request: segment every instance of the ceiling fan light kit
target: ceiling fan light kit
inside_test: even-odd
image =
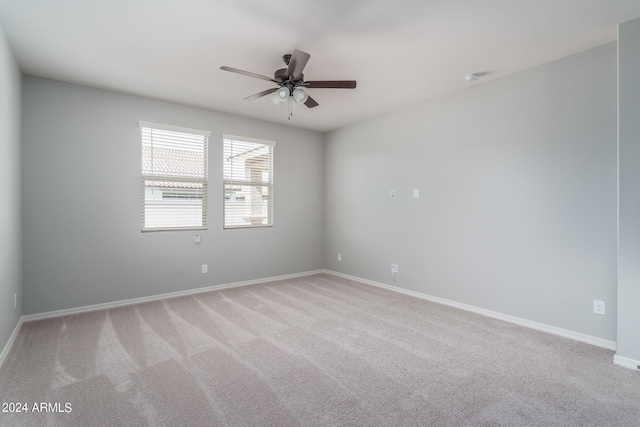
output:
[[[221,70],[269,81],[275,83],[279,87],[266,90],[244,98],[246,100],[254,100],[272,94],[271,99],[274,104],[279,105],[289,100],[289,120],[292,115],[292,100],[294,100],[299,104],[303,104],[308,108],[313,108],[319,105],[314,99],[310,97],[306,91],[301,88],[310,89],[330,88],[337,89],[354,89],[356,86],[356,80],[330,81],[304,81],[304,76],[302,72],[306,65],[310,57],[308,53],[295,49],[292,54],[287,54],[283,56],[283,60],[288,67],[276,71],[273,78],[254,73],[225,66],[220,67]]]

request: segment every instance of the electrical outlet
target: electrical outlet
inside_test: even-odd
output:
[[[393,199],[396,197],[395,191],[393,190],[391,190],[390,193],[390,198]]]
[[[197,235],[194,235],[194,243],[196,244],[200,244],[201,240],[201,236],[199,234],[195,234]]]
[[[419,189],[415,188],[417,189],[413,189],[413,198],[419,198]]]
[[[202,264],[202,273],[204,274],[208,273],[208,265],[206,264]]]
[[[596,314],[605,315],[605,301],[595,300],[593,302],[593,312]]]
[[[391,264],[391,273],[394,274],[398,273],[399,271],[398,264]]]
[[[337,258],[338,261],[342,261],[342,257],[341,253],[338,253]]]

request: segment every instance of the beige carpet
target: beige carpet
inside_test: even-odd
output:
[[[0,412],[1,426],[43,425],[104,426],[428,426],[640,426],[640,374],[612,364],[613,352],[329,275],[318,275],[184,297],[24,324],[0,373],[0,402],[27,403],[28,413]]]

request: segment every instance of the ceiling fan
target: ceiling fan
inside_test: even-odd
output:
[[[284,54],[283,59],[288,68],[277,69],[274,74],[273,78],[254,73],[225,66],[220,67],[221,70],[232,72],[273,82],[278,86],[244,98],[244,100],[254,100],[275,93],[271,99],[277,105],[283,102],[293,100],[310,108],[320,105],[302,89],[354,89],[356,86],[356,80],[318,81],[304,81],[303,71],[310,57],[308,53],[295,49],[292,54]]]

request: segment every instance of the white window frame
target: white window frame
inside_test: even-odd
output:
[[[273,165],[276,142],[262,139],[227,134],[223,134],[223,159],[222,170],[223,198],[222,202],[223,207],[222,220],[224,229],[264,228],[273,227],[274,197],[274,170]],[[253,178],[250,173],[248,179],[246,173],[243,179],[239,179],[237,175],[231,176],[225,176],[229,159],[229,151],[232,143],[244,144],[254,146],[253,150],[266,150],[268,154],[268,162],[260,162],[263,172],[259,173],[260,178]],[[237,210],[243,208],[231,206],[232,200],[228,195],[230,189],[241,188],[244,193],[250,188],[252,194],[258,195],[261,202],[266,202],[266,224],[261,214],[254,217],[254,212],[250,212],[242,219],[246,222],[242,224],[228,220],[228,210],[230,218],[235,216],[235,221],[239,220]],[[231,209],[236,209],[235,215],[231,214]],[[254,209],[245,205],[244,209]],[[268,170],[263,169],[268,166]]]
[[[145,173],[143,164],[141,168],[141,228],[141,232],[192,230],[206,230],[208,226],[208,142],[211,132],[202,130],[149,122],[139,121],[141,148],[141,152],[144,151],[145,144],[144,137],[144,128],[160,131],[176,132],[203,137],[203,155],[202,176],[198,177],[184,175],[180,175],[176,172],[166,176],[161,173]],[[147,183],[152,182],[182,184],[187,188],[191,183],[202,188],[200,196],[201,200],[201,225],[187,225],[190,220],[185,217],[178,218],[183,221],[183,225],[147,225],[147,208],[154,203],[147,196],[149,188],[157,188]],[[189,199],[189,190],[182,190],[174,188],[167,188],[162,190],[168,194],[166,198],[163,193],[162,199]],[[175,212],[178,217],[183,214],[179,209]],[[178,146],[182,143],[187,145],[187,141],[180,141]],[[166,211],[171,212],[169,206]],[[142,160],[144,164],[144,152]]]

